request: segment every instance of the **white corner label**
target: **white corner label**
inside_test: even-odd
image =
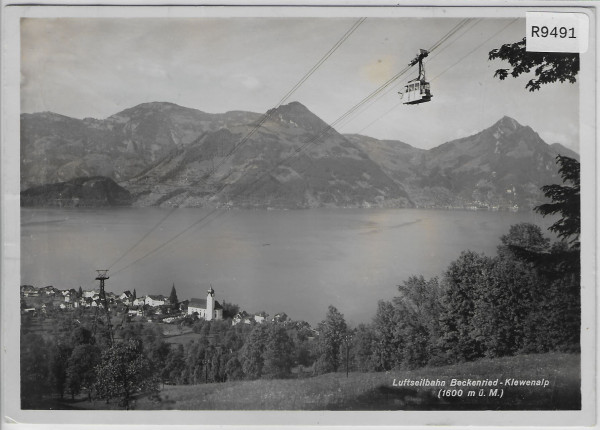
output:
[[[553,52],[576,53],[584,53],[588,50],[589,27],[589,19],[587,15],[583,13],[530,12],[526,12],[526,51],[535,52]]]

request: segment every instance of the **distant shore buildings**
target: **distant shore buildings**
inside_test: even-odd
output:
[[[127,313],[131,316],[138,316],[145,315],[150,312],[156,315],[171,315],[163,320],[176,320],[187,315],[194,315],[207,321],[224,319],[224,308],[215,298],[215,292],[211,285],[205,300],[196,298],[171,303],[169,296],[149,294],[144,296],[137,297],[128,290],[120,294],[116,294],[106,291],[106,300],[109,308],[117,308],[121,306],[127,309]],[[97,289],[75,291],[75,289],[63,290],[50,286],[37,288],[31,285],[23,285],[20,287],[21,299],[36,304],[22,309],[28,313],[47,312],[48,306],[61,309],[93,308],[103,306]]]

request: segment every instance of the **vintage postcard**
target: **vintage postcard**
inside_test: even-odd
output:
[[[597,3],[516,2],[486,7],[455,7],[444,1],[426,8],[387,4],[328,6],[110,5],[4,3],[2,11],[2,418],[9,428],[28,424],[285,425],[594,426],[596,417],[596,101]]]

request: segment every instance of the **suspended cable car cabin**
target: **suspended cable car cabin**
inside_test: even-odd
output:
[[[423,59],[428,56],[429,52],[426,50],[421,49],[419,55],[409,63],[410,66],[419,65],[419,73],[418,77],[408,82],[403,92],[400,93],[403,100],[403,104],[418,104],[430,101],[433,96],[430,90],[430,84],[426,81],[425,70],[423,63]]]

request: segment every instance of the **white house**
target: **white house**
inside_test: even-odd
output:
[[[165,297],[161,295],[149,295],[146,297],[145,304],[154,307],[166,304],[165,303]]]
[[[214,291],[211,287],[208,291],[207,298],[205,299],[192,298],[188,305],[188,316],[196,312],[200,318],[204,318],[206,320],[223,320],[223,309],[219,302],[215,300],[214,295]]]
[[[67,290],[63,291],[64,301],[73,303],[71,302],[77,301],[77,291],[73,289],[69,289],[71,290]]]
[[[54,296],[58,294],[60,294],[60,290],[52,286],[47,286],[39,289],[40,294],[44,294],[48,296]]]
[[[233,317],[232,321],[232,325],[236,325],[240,323],[249,324],[256,323],[261,324],[267,320],[269,315],[264,312],[262,312],[252,315],[245,311],[241,311]]]
[[[83,291],[83,293],[82,297],[87,298],[92,298],[97,295],[99,295],[99,290],[90,290],[88,291]]]
[[[268,316],[269,315],[264,312],[261,312],[254,315],[254,319],[257,323],[261,323],[267,320]]]
[[[146,297],[144,296],[140,297],[139,297],[134,300],[133,303],[134,306],[143,306],[146,302]]]
[[[127,305],[131,304],[133,298],[133,294],[128,290],[126,290],[118,297],[123,303]]]
[[[38,289],[30,285],[24,285],[22,286],[21,287],[21,293],[26,297],[35,297],[39,296],[39,292]]]
[[[236,325],[240,323],[251,324],[251,318],[249,314],[245,311],[240,311],[242,312],[238,312],[233,318],[232,321],[232,325]]]

